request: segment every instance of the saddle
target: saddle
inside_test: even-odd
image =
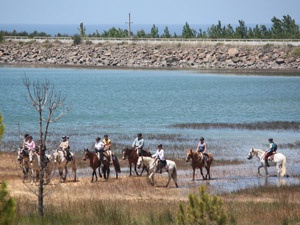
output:
[[[276,153],[274,151],[273,154],[268,157],[268,161],[273,161]]]

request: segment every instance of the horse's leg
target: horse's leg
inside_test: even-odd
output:
[[[77,173],[76,163],[75,162],[75,158],[72,162],[72,171],[74,174],[74,180],[72,181],[76,182],[77,176],[76,171]],[[96,176],[96,180],[97,180],[97,176]],[[96,172],[95,174],[96,175]]]
[[[110,174],[110,170],[109,163],[108,164],[107,175],[107,179],[108,179]]]
[[[154,185],[154,174],[155,172],[154,171],[150,174],[149,179],[152,186]],[[152,183],[151,181],[152,179]]]
[[[210,174],[210,167],[208,166],[206,167],[205,167],[207,172],[206,176],[206,180],[208,176],[209,181],[211,179]]]
[[[67,165],[65,165],[65,173],[64,180],[65,182],[67,178],[68,168],[67,170]]]
[[[93,182],[94,178],[95,170],[93,169],[91,182]]]
[[[170,170],[168,172],[168,181],[166,186],[167,188],[169,184],[171,179],[171,174],[172,174]],[[173,172],[173,171],[172,170],[172,172]]]
[[[101,170],[100,167],[98,167],[99,177],[102,178]]]
[[[129,176],[133,175],[132,174],[132,164],[130,163],[129,162],[130,166],[130,175]]]
[[[277,178],[279,179],[280,178],[281,170],[279,163],[276,163],[277,173]]]
[[[203,173],[202,167],[200,165],[200,172],[203,178],[204,181],[205,179]]]
[[[270,176],[268,174],[267,167],[268,166],[264,165],[265,173],[266,173],[266,177]]]
[[[193,177],[192,181],[196,180],[195,179],[195,168],[193,166]]]
[[[261,177],[262,176],[260,172],[260,169],[264,166],[261,164],[258,168],[258,173]]]

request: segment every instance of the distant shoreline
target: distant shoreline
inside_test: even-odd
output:
[[[14,64],[0,63],[0,68],[34,68],[57,69],[74,69],[97,70],[151,70],[155,71],[159,70],[164,71],[188,71],[194,73],[205,74],[203,73],[214,74],[234,75],[253,76],[267,76],[290,77],[300,77],[300,70],[292,70],[286,69],[282,70],[268,69],[212,69],[214,68],[209,69],[187,68],[164,68],[142,67],[122,67],[100,66],[76,65],[52,64],[54,65],[44,64],[26,64],[16,63]]]

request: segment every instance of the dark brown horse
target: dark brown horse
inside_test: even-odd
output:
[[[137,171],[137,167],[138,157],[139,157],[135,149],[131,148],[126,148],[122,150],[122,159],[125,160],[127,156],[129,162],[130,170],[130,177],[132,174],[132,164],[134,164],[134,169],[137,175],[137,176],[141,176],[144,170],[146,170],[148,175],[149,175],[149,173],[148,169],[144,164],[142,170],[140,173]],[[143,156],[147,156],[151,157],[151,153],[148,151],[147,150],[143,150]]]
[[[207,161],[206,165],[204,165],[203,156],[201,159],[201,155],[197,152],[190,149],[188,149],[186,153],[186,162],[187,162],[191,159],[192,159],[193,177],[193,182],[195,179],[195,169],[198,168],[200,169],[201,174],[203,178],[203,180],[207,179],[207,176],[210,180],[211,179],[210,174],[210,167],[213,161],[213,157],[212,157],[211,153],[207,153],[208,157],[208,161]],[[205,167],[207,171],[207,173],[205,177],[204,176],[202,170],[203,167]]]
[[[96,170],[98,167],[99,175],[101,178],[102,176],[100,170],[100,160],[95,152],[92,152],[87,149],[84,150],[83,160],[89,159],[90,161],[90,166],[93,170],[91,183],[94,179],[94,176],[96,176],[96,180],[97,182],[97,177]],[[109,169],[110,163],[110,157],[105,151],[104,153],[103,166],[102,171],[105,179],[107,179],[109,178],[110,168]],[[120,166],[118,161],[117,156],[113,155],[113,163],[115,168],[116,174],[116,178],[118,178],[118,172],[120,172]]]

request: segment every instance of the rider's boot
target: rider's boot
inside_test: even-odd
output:
[[[268,157],[266,157],[265,160],[265,165],[268,167],[270,167],[268,161]]]

